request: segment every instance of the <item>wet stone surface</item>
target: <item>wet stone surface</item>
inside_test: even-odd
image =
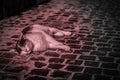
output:
[[[41,4],[26,11],[21,13],[22,14],[14,16],[1,20],[0,23],[0,80],[120,80],[120,26],[119,28],[120,23],[120,19],[118,14],[120,13],[118,6],[119,5],[111,5],[115,3],[110,3],[104,0],[51,0],[51,2],[43,4]],[[33,24],[39,24],[47,26],[53,27],[64,30],[73,32],[73,35],[72,35],[68,37],[55,37],[55,39],[71,47],[71,51],[65,51],[57,49],[51,49],[47,50],[44,52],[34,52],[31,54],[21,56],[17,53],[14,50],[16,43],[19,39],[21,30],[25,27]],[[114,8],[115,10],[112,9]]]

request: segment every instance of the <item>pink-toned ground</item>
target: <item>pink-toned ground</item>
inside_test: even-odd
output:
[[[108,15],[103,12],[100,6],[99,0],[97,0],[92,2],[89,0],[83,1],[85,0],[51,0],[51,2],[44,4],[42,4],[29,10],[24,12],[19,15],[14,16],[0,21],[0,80],[120,80],[120,55],[119,53],[120,49],[120,44],[119,46],[120,40],[120,29],[118,26],[118,22],[114,19],[109,17],[109,13]],[[72,50],[67,52],[63,50],[55,49],[50,49],[43,52],[35,52],[31,54],[21,56],[16,53],[12,52],[11,48],[12,49],[15,48],[16,41],[19,40],[19,36],[21,31],[25,26],[31,25],[33,24],[39,24],[57,28],[63,30],[74,32],[75,34],[69,37],[56,38],[56,41],[57,40],[65,44],[70,46]],[[76,31],[72,30],[76,27]]]

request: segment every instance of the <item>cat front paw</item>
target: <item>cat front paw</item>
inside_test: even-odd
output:
[[[60,32],[58,32],[54,34],[54,36],[59,37],[63,37],[64,35],[64,33]]]
[[[72,35],[72,32],[65,31],[61,31],[56,33],[55,32],[54,36],[61,37],[66,36],[68,36]]]
[[[65,45],[64,47],[63,45],[63,49],[66,51],[70,51],[71,48],[70,47]]]
[[[62,32],[65,36],[69,36],[72,35],[72,32],[66,31],[62,31]]]

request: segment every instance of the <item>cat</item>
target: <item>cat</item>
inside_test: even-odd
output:
[[[44,51],[48,49],[61,49],[67,51],[71,50],[70,49],[70,47],[66,45],[62,44],[64,43],[59,42],[52,37],[53,36],[61,37],[65,36],[69,36],[73,34],[72,33],[68,31],[64,31],[59,29],[50,27],[37,24],[34,24],[34,25],[27,27],[26,27],[22,30],[20,40],[17,41],[16,46],[16,50],[19,54],[20,52],[20,55],[30,54],[31,52],[38,51]]]

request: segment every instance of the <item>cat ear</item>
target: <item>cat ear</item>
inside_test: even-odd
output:
[[[22,31],[23,36],[25,34],[31,30],[31,27],[30,26],[26,26]]]
[[[20,41],[23,37],[23,34],[21,33],[20,32],[19,39]]]
[[[21,46],[17,43],[19,42],[17,42],[15,49],[20,55],[21,50]]]

